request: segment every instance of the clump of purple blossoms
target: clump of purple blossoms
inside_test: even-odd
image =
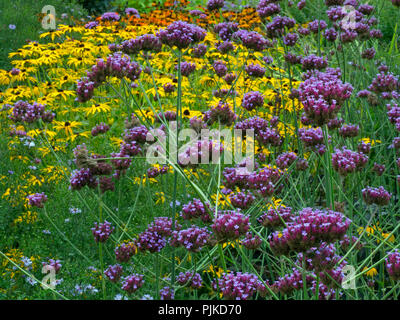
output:
[[[259,65],[260,64],[255,64],[251,63],[245,67],[245,72],[250,76],[257,78],[261,78],[265,75],[266,69]]]
[[[136,245],[132,242],[127,242],[129,243],[122,243],[114,249],[115,256],[117,261],[120,262],[128,262],[131,258],[136,253],[137,249]]]
[[[207,4],[207,8],[209,11],[218,10],[222,8],[223,8],[224,4],[224,0],[208,0]]]
[[[166,29],[162,30],[157,33],[157,37],[161,40],[162,43],[166,44],[171,47],[175,46],[181,49],[185,49],[192,45],[197,43],[203,41],[206,35],[206,31],[198,26],[181,21],[173,21]]]
[[[91,133],[92,136],[96,136],[100,134],[106,133],[110,128],[107,124],[103,123],[101,123],[92,128]]]
[[[260,92],[256,91],[251,91],[253,92],[247,92],[244,96],[242,101],[242,105],[246,110],[250,111],[263,106],[264,102],[264,98]]]
[[[139,274],[132,274],[132,275],[125,277],[122,283],[122,290],[126,291],[127,293],[131,294],[135,292],[140,288],[143,286],[144,282],[143,277],[144,279],[144,276]]]
[[[230,196],[230,201],[233,207],[241,209],[248,209],[254,203],[255,199],[254,195],[251,193],[249,193],[239,192],[235,194]]]
[[[47,200],[48,199],[45,193],[37,193],[27,196],[28,202],[28,203],[30,206],[34,206],[39,208],[43,208],[44,204]]]
[[[181,64],[181,72],[182,76],[188,77],[188,76],[196,70],[196,65],[195,63],[183,62]],[[178,69],[178,66],[176,66],[176,69]]]
[[[138,18],[140,18],[140,15],[138,10],[134,8],[126,8],[125,10],[125,14],[127,15],[136,16]]]
[[[170,241],[170,246],[176,247],[183,246],[188,250],[192,252],[199,252],[203,247],[207,245],[210,238],[210,233],[207,228],[200,228],[196,226],[189,227],[191,228],[173,232]]]
[[[159,293],[160,293],[160,299],[163,300],[173,300],[174,298],[174,293],[175,295],[174,289],[167,286],[163,288],[162,288]]]
[[[136,54],[141,51],[152,52],[156,53],[161,51],[162,45],[160,39],[152,34],[144,34],[136,38],[123,41],[120,46],[121,51],[127,54]]]
[[[397,248],[394,251],[390,252],[385,260],[386,268],[388,272],[391,279],[395,281],[396,281],[400,280],[400,253]]]
[[[355,152],[350,150],[343,146],[342,150],[336,148],[335,151],[332,155],[332,163],[333,167],[340,175],[345,176],[348,174],[353,173],[357,171],[361,171],[363,167],[364,168],[368,161],[368,157],[363,153]]]
[[[347,124],[349,125],[343,125],[338,131],[339,135],[340,135],[345,138],[354,137],[355,137],[358,135],[359,131],[359,126],[357,125]]]
[[[118,282],[122,275],[123,271],[123,269],[121,265],[117,264],[113,265],[111,265],[104,271],[104,275],[112,282],[114,283]]]
[[[199,199],[194,198],[192,201],[187,204],[183,205],[181,215],[183,219],[188,220],[200,218],[203,222],[211,222],[211,218],[209,213],[210,209],[209,204],[204,205]]]
[[[103,59],[98,59],[96,65],[92,66],[91,71],[87,72],[87,76],[79,80],[77,84],[77,100],[80,102],[86,102],[92,98],[94,89],[101,85],[105,81],[108,76],[120,78],[126,77],[132,81],[138,79],[142,71],[139,65],[128,57],[119,52],[116,52],[108,56],[106,61]]]
[[[109,237],[114,230],[115,228],[111,226],[111,223],[105,220],[104,223],[97,224],[99,223],[95,222],[94,225],[96,225],[92,228],[91,229],[93,235],[96,242],[105,242]]]
[[[381,164],[383,165],[376,163],[374,163],[373,171],[379,176],[382,176],[383,172],[384,174],[385,169],[385,165]]]
[[[52,268],[55,272],[57,274],[60,270],[62,266],[60,262],[60,260],[49,259],[48,262],[42,262],[43,267],[44,266],[48,266]]]
[[[232,42],[228,41],[223,41],[222,43],[216,44],[216,49],[223,54],[226,54],[236,49]]]
[[[287,46],[291,47],[295,45],[297,43],[298,39],[298,35],[295,33],[290,33],[286,35],[285,36],[283,39],[284,44]]]
[[[266,27],[267,34],[269,38],[276,38],[282,36],[285,32],[286,29],[290,29],[294,27],[296,23],[297,22],[293,19],[286,16],[280,16],[278,15],[273,18],[272,22],[268,23]]]
[[[336,116],[345,101],[351,96],[353,89],[351,85],[347,83],[343,84],[343,83],[334,72],[334,70],[329,71],[324,73],[320,72],[316,72],[299,85],[299,99],[303,105],[306,117],[315,124],[320,126],[327,123]]]
[[[218,34],[220,38],[224,41],[228,41],[232,39],[233,34],[239,30],[238,25],[237,23],[233,22],[223,22],[214,26],[214,32]]]
[[[153,231],[149,231],[147,230],[139,234],[138,238],[135,243],[136,244],[138,249],[142,252],[148,251],[151,253],[159,252],[165,247],[166,243],[166,239],[158,233]]]
[[[195,289],[199,289],[202,285],[202,279],[200,274],[198,273],[194,273],[190,271],[186,271],[188,272],[180,272],[176,279],[177,283],[183,286],[187,286],[192,288]]]
[[[204,113],[203,120],[209,125],[211,125],[216,122],[225,125],[229,126],[233,124],[237,117],[228,103],[224,103],[220,101],[217,106],[211,107],[212,108]]]
[[[171,236],[172,232],[172,218],[166,217],[156,217],[152,223],[148,225],[147,231],[152,232],[157,232],[159,235],[164,236]],[[181,226],[176,220],[174,229],[176,230],[180,230]]]
[[[192,55],[196,58],[200,58],[204,56],[206,54],[207,50],[207,46],[201,43],[194,47],[193,46]]]
[[[295,153],[291,152],[285,152],[277,157],[276,159],[276,163],[278,167],[278,168],[283,169],[288,168],[297,160],[297,156]]]
[[[275,0],[260,0],[260,1],[257,7],[257,12],[261,19],[262,18],[266,18],[271,16],[275,14],[278,14],[281,10],[281,8],[279,4],[275,3]]]
[[[390,200],[392,195],[381,186],[379,188],[375,188],[368,186],[362,190],[362,195],[364,200],[368,205],[375,204],[380,206],[384,206],[388,204]]]
[[[107,12],[103,14],[102,13],[101,20],[104,21],[119,21],[120,19],[120,15],[118,13],[114,12]]]
[[[293,216],[292,209],[293,208],[280,206],[277,208],[272,208],[270,209],[256,220],[263,226],[269,228],[275,229],[282,226],[285,226],[286,223],[292,220]]]
[[[308,70],[320,70],[325,69],[328,65],[328,60],[327,62],[326,58],[317,56],[313,54],[312,54],[301,59],[301,62],[303,70],[307,71]]]
[[[399,83],[398,77],[391,73],[380,72],[373,80],[371,84],[367,89],[377,94],[388,93],[390,93],[399,89],[400,81]]]
[[[323,242],[332,243],[343,238],[350,224],[352,222],[341,213],[330,210],[322,210],[309,208],[305,208],[298,213],[298,215],[294,216],[292,221],[287,223],[287,227],[280,232],[273,233],[269,238],[271,250],[277,255],[287,255],[290,251],[303,252],[313,247],[317,247]]]
[[[301,128],[299,130],[299,136],[300,140],[304,143],[306,147],[308,147],[322,155],[326,151],[326,147],[324,144],[324,137],[322,129],[319,127],[316,128],[309,128],[311,129]]]
[[[253,235],[252,233],[248,232],[246,235],[245,239],[241,240],[241,244],[246,248],[249,250],[254,250],[258,249],[261,245],[262,243],[262,239],[257,235]]]
[[[230,300],[246,300],[251,298],[257,291],[263,285],[256,275],[247,273],[236,272],[238,273],[224,273],[218,281],[218,286],[224,298]],[[217,286],[214,284],[215,288]]]
[[[178,155],[178,164],[184,167],[188,165],[206,164],[213,163],[218,163],[220,157],[223,151],[223,145],[219,141],[215,140],[199,140],[195,142],[190,146],[182,153]]]
[[[310,22],[309,21],[308,26],[309,30],[314,33],[318,33],[318,30],[320,30],[320,32],[325,29],[327,28],[327,23],[323,20],[315,20]]]
[[[17,122],[23,122],[32,123],[40,119],[47,122],[51,122],[54,117],[54,113],[52,118],[48,116],[52,114],[46,115],[50,119],[46,119],[45,113],[45,109],[44,105],[39,104],[35,102],[32,104],[21,100],[16,102],[13,106],[12,114],[9,117],[12,121]]]
[[[218,60],[214,62],[213,67],[213,68],[215,72],[218,77],[223,77],[227,74],[228,70],[227,66],[226,66],[225,62],[221,61],[222,60]]]
[[[239,41],[241,43],[248,49],[256,51],[262,51],[267,48],[272,46],[271,42],[267,40],[261,35],[255,31],[239,30],[232,35],[232,37],[235,41]]]
[[[244,235],[248,232],[250,226],[249,221],[249,217],[237,211],[227,211],[223,212],[220,212],[214,222],[212,228],[216,237],[219,241],[224,242],[237,239]]]

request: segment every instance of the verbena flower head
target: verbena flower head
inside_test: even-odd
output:
[[[368,186],[362,190],[363,199],[368,205],[375,204],[380,206],[384,206],[388,204],[390,200],[392,195],[381,186],[377,188],[376,188]]]
[[[139,234],[138,238],[135,243],[139,251],[144,252],[148,251],[151,253],[159,252],[165,247],[166,243],[166,239],[158,233],[154,231],[149,231],[147,230]]]
[[[255,31],[239,30],[232,35],[232,38],[236,41],[241,43],[248,49],[256,51],[262,51],[267,48],[272,46],[272,43],[264,38],[263,36],[256,32]]]
[[[185,271],[187,272],[180,272],[176,279],[177,283],[183,286],[187,286],[192,288],[195,289],[199,289],[202,285],[202,279],[200,274],[189,271]]]
[[[336,241],[342,239],[348,228],[351,221],[341,213],[330,210],[323,210],[308,208],[306,208],[298,213],[282,232],[275,232],[270,237],[270,242],[271,250],[277,255],[287,255],[291,250],[299,252],[303,252],[313,247],[317,247],[323,242],[331,243]]]
[[[111,265],[104,271],[104,275],[112,282],[114,283],[118,282],[122,275],[123,271],[123,269],[121,265],[117,264],[113,265]]]
[[[163,300],[173,300],[174,298],[175,292],[173,288],[166,286],[161,289],[159,293],[160,293],[160,299]]]
[[[120,262],[128,262],[132,257],[132,256],[136,254],[137,248],[137,247],[134,242],[129,242],[125,243],[125,242],[117,246],[114,250],[115,256],[117,261]]]
[[[48,199],[44,192],[42,193],[37,193],[27,196],[28,202],[28,203],[30,206],[34,206],[39,208],[43,208],[44,204],[47,200]]]
[[[198,26],[181,21],[173,21],[166,29],[162,30],[157,33],[157,37],[161,40],[162,43],[166,44],[171,47],[175,46],[181,49],[185,49],[192,45],[197,43],[203,41],[206,35],[206,31]]]
[[[257,12],[261,19],[262,18],[266,18],[271,16],[275,14],[277,14],[281,11],[281,7],[280,6],[276,1],[266,0],[261,0],[258,5],[257,8]]]
[[[345,147],[341,149],[335,149],[335,151],[332,155],[332,163],[333,167],[340,175],[345,176],[348,174],[353,173],[360,170],[365,167],[365,166],[368,161],[368,157],[364,154],[359,152],[355,152],[350,150]]]
[[[391,252],[390,252],[385,260],[386,268],[389,274],[389,276],[392,280],[396,281],[400,280],[400,253],[398,249],[396,249]]]
[[[256,91],[252,91],[246,93],[243,98],[242,103],[243,108],[244,108],[249,111],[253,110],[259,107],[262,107],[264,103],[264,99],[263,95],[260,92]]]
[[[215,10],[219,10],[219,9],[223,8],[224,4],[224,0],[208,0],[207,5],[207,9],[211,11]]]
[[[96,242],[105,242],[109,237],[114,230],[115,229],[111,224],[111,223],[105,220],[103,223],[99,223],[99,225],[96,221],[93,228],[91,228],[92,233]]]
[[[205,112],[203,119],[208,125],[212,125],[214,123],[218,123],[218,121],[221,125],[225,125],[229,126],[233,124],[237,117],[232,108],[228,103],[224,103],[220,101],[217,106],[212,107],[209,111]]]
[[[272,208],[270,209],[265,213],[259,217],[257,221],[263,226],[269,228],[275,229],[279,227],[285,226],[286,223],[291,221],[294,215],[293,216],[292,208],[288,207],[279,206],[278,208]]]
[[[237,239],[244,235],[248,232],[250,225],[249,221],[249,217],[237,211],[227,211],[223,212],[220,212],[214,222],[212,228],[216,237],[219,241],[224,242]]]
[[[144,282],[143,277],[144,279],[144,276],[139,274],[133,274],[129,276],[128,276],[123,280],[121,288],[129,294],[131,294],[135,292],[140,288],[143,286]]]
[[[192,201],[187,204],[183,205],[181,215],[183,219],[188,220],[200,218],[203,222],[211,222],[211,218],[209,213],[210,211],[210,207],[208,203],[207,202],[205,206],[199,199],[194,198]]]
[[[229,197],[231,203],[233,207],[241,209],[248,209],[254,203],[255,199],[254,195],[250,192],[246,193],[242,192],[237,192],[239,193],[234,194]]]
[[[291,164],[295,162],[297,158],[297,156],[295,153],[291,152],[285,152],[277,157],[276,159],[276,163],[278,167],[278,168],[283,169],[289,168],[291,165]]]
[[[260,64],[255,64],[251,63],[245,67],[245,72],[250,76],[257,78],[261,78],[265,75],[266,69],[259,65]]]
[[[260,286],[261,282],[256,275],[248,273],[236,272],[238,273],[224,273],[218,281],[218,286],[221,292],[224,299],[233,300],[246,300],[251,298],[257,291]]]
[[[210,238],[210,233],[207,228],[200,228],[196,226],[192,226],[192,227],[178,231],[173,231],[170,241],[170,246],[177,247],[181,246],[185,247],[188,251],[195,252],[200,251],[203,247],[207,245]]]

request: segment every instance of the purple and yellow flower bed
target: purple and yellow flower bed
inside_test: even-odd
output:
[[[185,10],[186,2],[167,4],[144,14],[131,7],[120,12],[107,12],[96,19],[75,25],[61,25],[9,54],[13,70],[0,70],[1,167],[0,299],[258,299],[323,299],[398,299],[400,272],[399,239],[400,201],[400,102],[399,57],[397,27],[391,43],[383,39],[379,20],[382,10],[399,10],[400,1],[323,0],[311,1],[261,0],[256,7],[229,12],[223,0],[209,0],[203,9]]]

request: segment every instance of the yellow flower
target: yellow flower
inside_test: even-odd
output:
[[[374,268],[369,269],[368,267],[364,267],[363,270],[363,271],[367,270],[369,270],[365,272],[365,275],[369,277],[373,277],[378,274],[378,273],[377,269],[373,267]]]

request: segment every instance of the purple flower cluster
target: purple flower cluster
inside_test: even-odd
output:
[[[128,262],[131,258],[136,253],[137,249],[137,248],[134,242],[129,242],[125,243],[126,242],[122,243],[114,249],[115,256],[117,261],[120,262]]]
[[[92,233],[94,237],[95,242],[105,242],[109,237],[114,230],[116,228],[112,227],[111,223],[105,220],[103,223],[99,223],[99,225],[96,221],[93,228],[91,228]]]
[[[233,34],[239,30],[238,25],[237,23],[233,22],[221,22],[223,23],[216,24],[214,27],[214,32],[217,33],[220,38],[224,41],[228,41],[232,39]]]
[[[192,45],[197,43],[203,41],[206,35],[206,31],[198,26],[181,21],[173,21],[166,29],[162,30],[157,33],[157,37],[161,40],[162,43],[166,44],[171,47],[175,46],[181,49],[185,49]]]
[[[177,247],[181,246],[185,247],[188,251],[195,252],[199,252],[203,247],[207,245],[210,238],[210,233],[207,228],[200,228],[196,226],[191,227],[183,230],[173,232],[170,241],[170,246]]]
[[[156,217],[152,223],[148,225],[147,231],[153,232],[157,232],[160,235],[166,237],[171,236],[172,232],[172,218],[166,217]],[[175,221],[175,225],[174,229],[176,230],[180,230],[182,226]]]
[[[245,67],[245,72],[250,76],[257,78],[261,78],[265,75],[266,69],[259,65],[260,64],[255,64],[251,63]]]
[[[261,245],[262,243],[262,239],[257,235],[253,235],[252,233],[248,232],[243,240],[241,240],[241,244],[246,248],[249,250],[254,250],[258,249]]]
[[[299,136],[300,140],[304,143],[306,147],[308,147],[322,155],[326,151],[326,147],[324,143],[324,137],[322,129],[319,127],[316,128],[312,128],[308,129],[304,128],[299,129]]]
[[[185,272],[180,272],[176,279],[177,283],[183,286],[187,286],[192,288],[195,289],[199,289],[202,285],[202,279],[200,274],[189,271]]]
[[[254,31],[249,31],[242,29],[233,34],[232,37],[235,41],[239,41],[242,45],[246,47],[247,49],[257,51],[262,51],[267,48],[272,46],[272,43],[264,38],[263,36],[258,33]]]
[[[350,84],[347,83],[343,84],[334,70],[330,70],[325,73],[319,72],[315,72],[308,77],[299,87],[299,99],[303,105],[306,117],[315,124],[320,126],[328,122],[335,117],[341,108],[345,100],[347,100],[351,95],[353,88]]]
[[[104,21],[119,21],[120,19],[120,15],[118,13],[114,12],[107,12],[103,14],[102,13],[101,20]]]
[[[396,281],[400,280],[400,253],[397,248],[394,251],[390,252],[385,260],[386,266],[386,268],[389,274],[390,278]]]
[[[362,195],[364,200],[368,205],[375,204],[380,206],[384,206],[388,204],[390,200],[392,195],[381,186],[379,188],[375,188],[368,186],[362,190]]]
[[[208,203],[204,204],[198,199],[194,198],[192,201],[187,204],[183,205],[181,215],[183,219],[188,220],[200,218],[203,222],[211,222],[211,218],[209,212],[210,212],[210,208]]]
[[[313,247],[317,247],[323,242],[331,243],[341,239],[347,231],[351,221],[341,213],[330,210],[322,210],[309,208],[305,208],[297,214],[299,215],[293,217],[293,220],[287,223],[287,227],[281,232],[275,232],[270,237],[270,246],[275,255],[286,255],[292,250],[298,252],[303,252]]]
[[[193,46],[192,55],[196,58],[200,58],[204,56],[206,54],[207,50],[207,46],[201,43],[194,47]]]
[[[163,300],[173,300],[175,294],[174,289],[167,286],[167,287],[162,288],[159,293],[160,293],[160,299]]]
[[[277,157],[276,159],[276,163],[278,167],[278,168],[282,169],[289,168],[297,159],[298,158],[296,154],[292,152],[285,152]]]
[[[216,140],[198,140],[190,146],[182,153],[178,155],[178,162],[180,166],[184,167],[190,165],[205,164],[214,163],[218,163],[220,157],[224,149],[222,144]]]
[[[261,19],[262,18],[266,18],[272,16],[272,15],[280,13],[281,9],[280,5],[276,3],[276,0],[260,0],[260,1],[257,7],[257,12]]]
[[[264,99],[263,95],[260,92],[256,91],[252,91],[246,93],[243,98],[242,103],[243,108],[244,108],[249,111],[253,110],[259,107],[262,107],[264,103]]]
[[[96,136],[100,134],[106,133],[110,128],[107,124],[103,123],[101,123],[92,128],[91,133],[92,136]]]
[[[278,208],[272,208],[270,209],[265,213],[259,217],[257,221],[263,226],[269,228],[275,229],[282,226],[285,226],[286,223],[291,221],[293,217],[292,208],[288,207],[279,206]]]
[[[248,232],[250,225],[249,221],[249,217],[237,211],[226,211],[224,212],[219,212],[217,217],[213,223],[212,228],[216,237],[219,241],[224,242],[237,239],[244,235]]]
[[[186,62],[186,61],[181,63],[181,72],[182,76],[188,77],[188,76],[196,70],[196,64],[194,63]],[[175,67],[177,71],[178,69],[178,65]]]
[[[266,25],[266,29],[268,37],[271,38],[277,38],[281,36],[285,33],[285,30],[293,28],[295,26],[296,22],[295,20],[286,16],[279,16],[279,15],[274,17],[272,21]]]
[[[13,108],[12,113],[9,117],[12,121],[17,122],[23,122],[32,123],[40,119],[41,119],[45,122],[52,122],[55,116],[54,112],[49,111],[45,111],[45,106],[34,102],[31,104],[27,102],[20,100],[15,103],[12,107]]]
[[[135,292],[140,288],[143,286],[144,282],[143,277],[145,276],[138,274],[133,274],[129,276],[125,277],[122,283],[122,290],[126,291],[127,293],[131,294]]]
[[[207,4],[207,8],[209,11],[218,10],[222,8],[223,8],[224,4],[224,0],[208,0]]]
[[[225,62],[221,61],[222,60],[218,60],[214,62],[213,67],[213,68],[215,72],[218,77],[223,77],[227,74],[228,70],[227,66],[226,66]]]
[[[235,194],[230,196],[230,201],[233,207],[241,209],[248,209],[254,203],[255,199],[254,195],[251,193],[250,192],[246,193],[242,192],[239,192]]]
[[[62,266],[60,262],[60,260],[49,259],[48,262],[42,262],[43,267],[44,266],[48,266],[52,268],[55,272],[57,274],[60,270]]]
[[[223,54],[226,54],[230,52],[235,50],[235,47],[232,42],[228,41],[224,41],[221,43],[216,44],[216,49]]]
[[[368,161],[368,157],[362,153],[356,152],[350,150],[345,147],[341,149],[335,149],[335,153],[332,154],[332,163],[333,167],[340,175],[345,176],[348,174],[353,173],[360,170],[365,167],[365,166]]]
[[[142,71],[139,65],[135,62],[131,60],[128,56],[124,56],[121,52],[116,52],[111,55],[110,54],[105,62],[104,59],[98,59],[96,65],[92,66],[91,72],[87,72],[87,76],[79,80],[77,84],[77,100],[80,102],[86,102],[92,98],[94,89],[100,86],[105,81],[108,76],[120,78],[126,77],[132,81],[138,79]]]
[[[357,125],[347,124],[349,125],[343,125],[338,131],[339,135],[340,135],[345,138],[354,137],[355,137],[358,135],[359,131],[359,126]]]
[[[37,193],[30,195],[27,196],[28,202],[28,203],[30,206],[34,206],[39,208],[43,208],[44,204],[47,200],[48,199],[44,192],[42,193]]]
[[[218,286],[224,298],[230,300],[246,300],[251,298],[263,285],[256,275],[248,273],[236,272],[238,273],[224,273],[218,281]]]
[[[121,265],[117,264],[113,265],[110,265],[104,272],[104,274],[111,282],[115,283],[119,281],[122,275],[123,271],[123,269]]]
[[[145,230],[145,231],[139,234],[137,239],[135,243],[136,244],[138,249],[142,252],[148,251],[151,253],[159,252],[164,248],[166,244],[166,240],[165,237],[161,236],[158,232]]]
[[[233,112],[232,108],[228,103],[224,103],[220,101],[217,106],[214,106],[204,113],[203,119],[208,125],[212,125],[214,123],[219,123],[222,125],[231,126],[236,119],[237,117],[235,113]]]
[[[152,34],[145,34],[133,39],[125,40],[116,48],[127,54],[136,54],[142,51],[150,52],[154,52],[156,53],[161,51],[162,45],[160,39]]]

